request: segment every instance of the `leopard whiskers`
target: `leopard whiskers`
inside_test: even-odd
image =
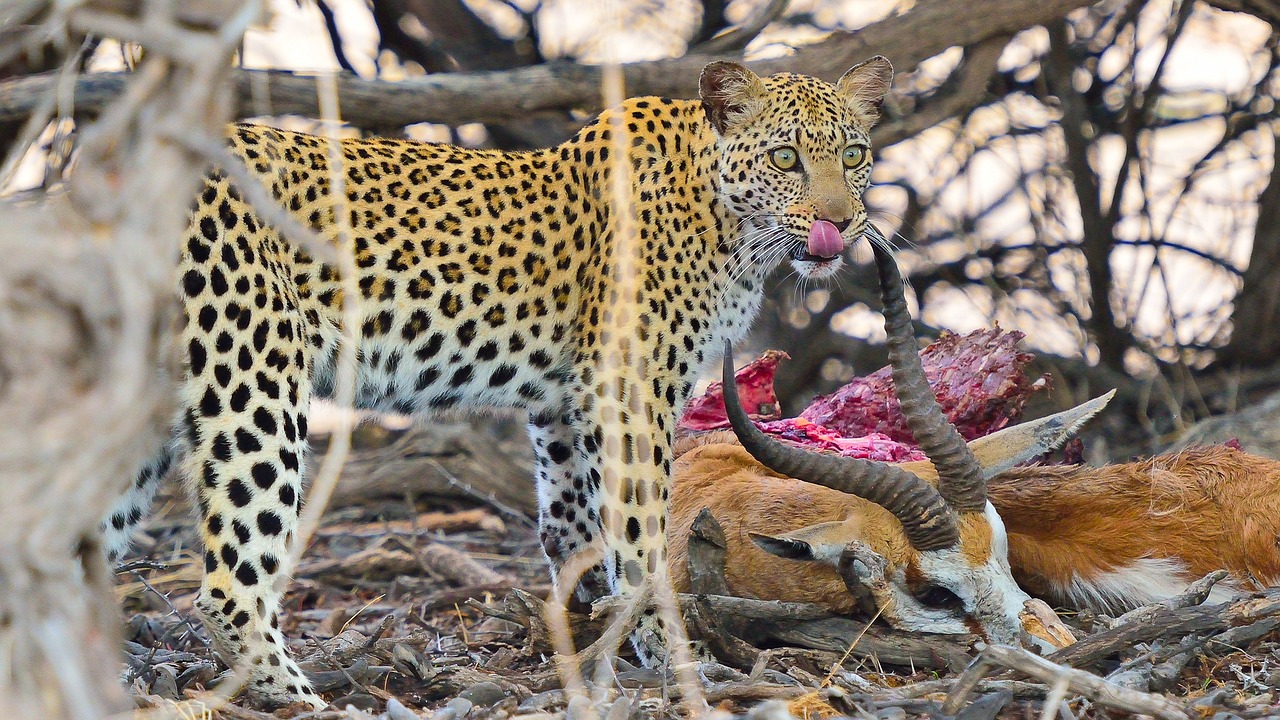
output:
[[[784,228],[774,226],[751,231],[742,237],[716,278],[717,285],[723,280],[722,299],[725,292],[737,284],[745,273],[754,268],[770,267],[788,248],[788,243],[778,241],[795,238],[792,234]]]
[[[899,249],[896,244],[888,238],[873,224],[867,223],[862,232],[862,236],[872,243],[884,250],[891,253],[896,253]],[[894,236],[899,236],[895,232]],[[903,238],[904,242],[907,239]]]
[[[790,249],[790,243],[778,242],[764,247],[762,256],[754,261],[745,261],[742,268],[731,278],[731,282],[725,284],[717,301],[723,298],[725,294],[738,283],[744,273],[751,268],[771,268],[784,257]],[[789,232],[785,236],[790,237]],[[776,238],[770,238],[771,241]]]

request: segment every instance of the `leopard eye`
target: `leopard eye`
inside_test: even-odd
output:
[[[851,145],[846,147],[842,154],[842,161],[845,168],[849,169],[853,169],[864,165],[869,158],[869,154],[866,147],[855,145]]]
[[[774,149],[769,153],[769,157],[772,163],[778,168],[785,171],[796,169],[798,165],[798,154],[795,148],[789,146],[785,146]]]

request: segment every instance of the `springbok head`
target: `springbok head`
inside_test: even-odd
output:
[[[1044,603],[1029,597],[1014,581],[1009,564],[1005,526],[986,495],[986,473],[955,428],[946,420],[927,383],[916,348],[897,266],[888,250],[872,242],[879,278],[895,389],[911,432],[937,472],[936,485],[901,467],[806,450],[781,443],[756,428],[743,409],[734,382],[732,361],[726,350],[723,380],[727,414],[740,443],[758,462],[777,473],[858,496],[887,510],[901,525],[901,536],[867,542],[849,537],[850,521],[822,523],[779,536],[752,535],[757,546],[779,557],[834,565],[859,603],[901,629],[956,634],[975,632],[996,643],[1017,644],[1020,639],[1034,640],[1042,647],[1061,646],[1060,638],[1071,636]],[[987,474],[1004,468],[987,468]]]

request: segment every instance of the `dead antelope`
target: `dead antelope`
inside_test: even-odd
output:
[[[988,477],[987,496],[1004,523],[1012,574],[1021,587],[1056,604],[1114,613],[1182,592],[1189,583],[1216,569],[1228,569],[1231,579],[1216,588],[1210,601],[1224,600],[1234,591],[1280,584],[1280,462],[1224,446],[1194,448],[1141,461],[1102,467],[1052,466],[1008,468],[1011,464],[1039,455],[1065,439],[1110,397],[1104,396],[1064,413],[1014,427],[967,443]],[[908,547],[899,524],[888,511],[856,496],[781,475],[762,466],[725,430],[685,439],[678,448],[670,523],[676,579],[685,551],[683,536],[702,507],[708,507],[728,535],[727,579],[734,592],[761,598],[816,602],[839,612],[850,612],[857,603],[836,568],[850,552],[880,556],[888,567],[901,567]],[[895,576],[891,568],[887,573],[897,586],[881,588],[881,594],[946,597],[913,572]],[[936,476],[929,462],[899,464],[903,471],[931,480]],[[909,615],[896,625],[914,627]]]
[[[1058,446],[1104,406],[1110,394],[1063,413],[963,443],[942,417],[920,371],[892,258],[876,248],[895,385],[913,433],[932,461],[888,466],[786,446],[757,430],[740,406],[729,359],[724,370],[725,403],[734,431],[713,432],[683,441],[677,450],[669,525],[673,578],[681,589],[687,587],[687,535],[694,518],[705,506],[720,523],[727,537],[726,579],[734,593],[768,599],[814,602],[846,614],[861,605],[902,629],[950,633],[978,631],[997,642],[1011,642],[1020,626],[1032,629],[1023,587],[1057,603],[1113,612],[1181,592],[1189,582],[1221,567],[1230,570],[1234,589],[1280,584],[1280,463],[1225,447],[1203,448],[1110,467],[1012,467]]]
[[[893,625],[905,629],[946,633],[978,632],[997,643],[1017,643],[1026,631],[1053,647],[1069,641],[1070,635],[1046,606],[1030,598],[1015,582],[1008,563],[1005,526],[987,498],[982,467],[953,426],[944,417],[929,388],[916,349],[898,270],[888,250],[873,242],[896,393],[913,436],[937,470],[932,483],[903,467],[811,452],[785,445],[758,430],[742,409],[726,351],[724,392],[728,416],[741,444],[717,443],[687,452],[677,460],[669,526],[672,573],[678,587],[687,585],[687,533],[695,515],[708,506],[728,535],[727,579],[734,592],[757,597],[819,602],[843,613],[869,604]],[[844,520],[857,532],[838,544],[811,544],[786,536],[787,530]],[[760,550],[756,542],[778,556],[820,561],[814,573]]]

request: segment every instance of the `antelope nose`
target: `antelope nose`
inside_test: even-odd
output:
[[[838,220],[826,218],[822,218],[836,227],[839,232],[843,233],[851,223],[852,218],[847,218],[842,220]]]

